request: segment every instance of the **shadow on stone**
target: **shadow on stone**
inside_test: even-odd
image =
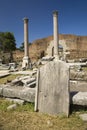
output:
[[[75,105],[71,104],[70,107],[70,114],[72,114],[74,112],[78,112],[87,111],[87,106],[77,105]]]

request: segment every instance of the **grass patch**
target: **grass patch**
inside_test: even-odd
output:
[[[87,71],[87,67],[82,67],[83,72],[84,71]]]
[[[75,112],[71,114],[69,118],[68,118],[64,116],[54,116],[46,114],[43,114],[38,112],[34,112],[34,104],[30,103],[25,103],[23,106],[19,105],[18,106],[16,110],[10,111],[6,111],[6,107],[11,103],[6,100],[1,98],[0,101],[0,130],[87,130],[87,122],[84,122],[79,118],[78,113]]]
[[[17,104],[17,108],[16,111],[23,112],[23,111],[27,111],[34,112],[34,103],[29,103],[27,102],[23,105],[21,105]],[[8,106],[14,104],[13,100],[12,102],[10,101],[8,101],[4,98],[0,98],[0,110],[5,111],[6,111]]]
[[[27,111],[34,112],[34,103],[29,103],[27,102],[23,105],[18,105],[17,109],[15,110],[20,112]]]
[[[3,98],[1,98],[0,101],[0,110],[5,111],[6,111],[8,106],[12,104],[12,103],[7,101]]]

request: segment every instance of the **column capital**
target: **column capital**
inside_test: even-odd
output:
[[[57,16],[58,15],[58,11],[53,11],[53,16]]]
[[[28,22],[29,19],[26,17],[23,18],[24,22]]]

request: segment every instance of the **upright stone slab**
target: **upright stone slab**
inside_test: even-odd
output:
[[[69,103],[70,105],[69,100],[69,68],[65,62],[59,61],[52,61],[40,68],[39,72],[38,70],[37,84],[37,88],[35,100],[35,111],[38,111],[44,113],[52,114],[56,115],[57,114],[62,113],[66,114],[67,117],[69,114]]]

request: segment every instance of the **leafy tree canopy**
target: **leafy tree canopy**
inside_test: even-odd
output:
[[[2,50],[4,52],[11,52],[15,50],[16,48],[15,38],[13,34],[14,33],[8,32],[0,32],[0,50]]]

